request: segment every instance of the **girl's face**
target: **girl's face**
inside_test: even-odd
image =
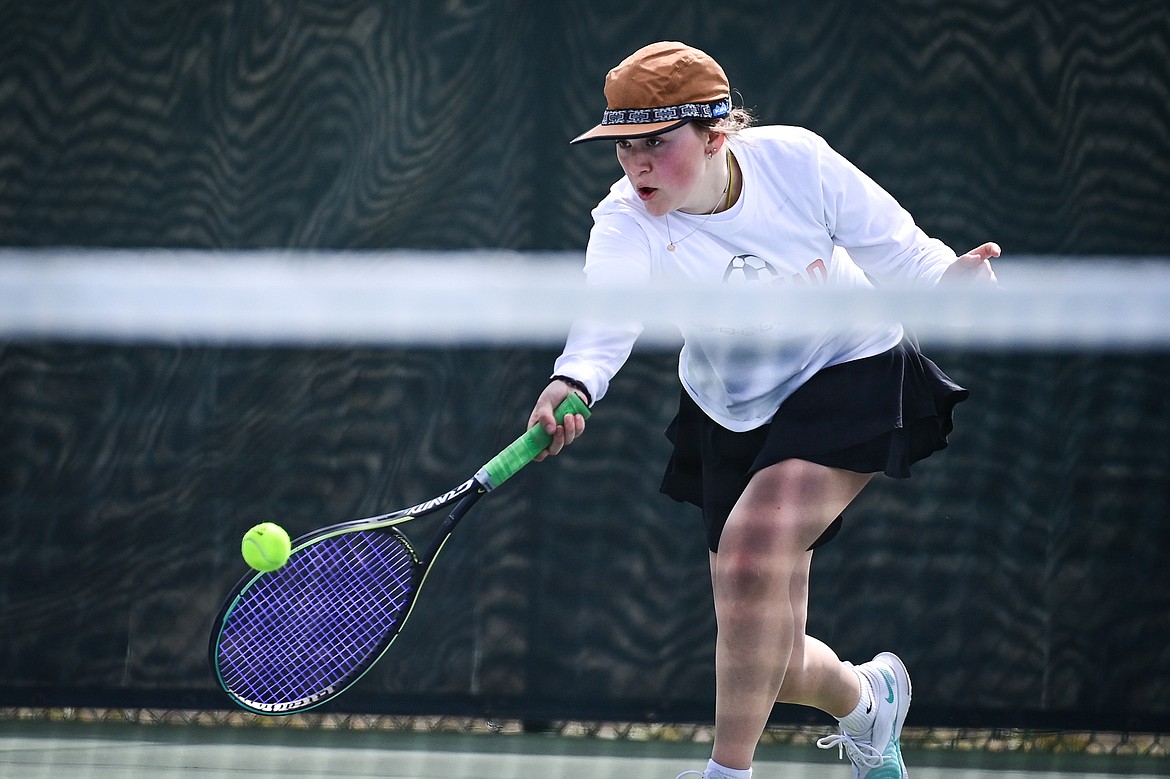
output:
[[[724,138],[721,134],[710,134],[689,123],[671,131],[645,138],[617,139],[616,144],[618,160],[640,199],[652,215],[661,216],[673,210],[699,214],[710,212],[718,202],[718,188],[724,187],[726,178],[722,155],[716,154],[712,159],[719,164],[712,165],[706,154],[709,148],[721,149]]]

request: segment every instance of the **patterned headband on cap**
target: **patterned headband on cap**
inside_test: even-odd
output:
[[[617,125],[645,124],[692,119],[705,119],[716,118],[728,115],[731,110],[730,97],[709,103],[688,103],[680,105],[643,109],[627,109],[605,110],[601,124],[604,126]]]

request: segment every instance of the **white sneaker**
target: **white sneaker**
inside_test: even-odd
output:
[[[876,709],[874,725],[868,733],[852,734],[844,732],[818,740],[818,746],[827,749],[835,746],[847,753],[853,765],[853,779],[907,779],[908,775],[901,755],[900,736],[911,699],[912,688],[908,674],[902,661],[892,653],[885,652],[879,654],[871,661],[856,667],[872,686]]]
[[[676,779],[684,779],[684,777],[691,776],[703,777],[705,773],[698,771],[690,770],[682,773],[677,776]]]

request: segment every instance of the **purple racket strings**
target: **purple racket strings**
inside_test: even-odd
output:
[[[225,617],[218,643],[217,666],[224,688],[246,706],[265,711],[300,708],[349,685],[375,661],[406,617],[418,583],[418,565],[405,539],[396,530],[345,532],[316,542],[296,552],[283,568],[260,576],[241,593]]]

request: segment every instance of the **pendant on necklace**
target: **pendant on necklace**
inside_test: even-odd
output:
[[[673,242],[668,244],[667,249],[670,252],[675,252],[676,248],[674,243]]]

